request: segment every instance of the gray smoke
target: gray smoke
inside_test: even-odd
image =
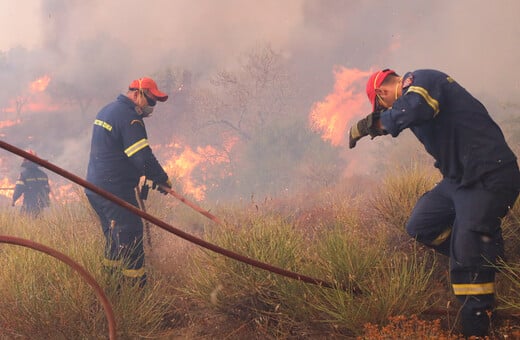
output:
[[[33,0],[23,2],[5,1],[0,7],[0,17],[4,28],[0,34],[0,79],[4,85],[0,97],[0,108],[8,107],[8,101],[19,94],[29,82],[44,74],[51,75],[56,97],[61,92],[87,94],[88,104],[82,118],[89,129],[78,132],[76,140],[55,140],[63,145],[60,154],[48,154],[43,156],[81,174],[85,167],[91,119],[103,104],[121,92],[132,79],[168,68],[182,68],[196,74],[198,82],[205,82],[219,70],[234,67],[240,55],[259,45],[268,44],[281,53],[293,67],[301,88],[301,103],[309,108],[331,91],[334,81],[332,71],[335,65],[367,70],[373,67],[391,67],[401,74],[417,68],[435,68],[444,70],[476,95],[502,105],[517,105],[520,88],[517,63],[520,58],[518,14],[520,10],[520,1],[510,0],[492,2],[481,0],[440,1],[314,0],[218,0],[163,0],[141,1],[136,0],[90,1]],[[27,130],[19,129],[20,141],[29,138],[36,147],[36,140],[50,138],[47,127],[28,125]],[[53,124],[74,120],[69,111],[61,116],[52,116]]]
[[[494,88],[508,98],[518,92],[519,83],[511,77],[520,54],[518,44],[520,29],[516,18],[520,5],[516,0],[505,0],[491,4],[485,0],[442,1],[400,1],[294,0],[282,1],[224,0],[220,1],[202,0],[107,1],[95,0],[88,1],[32,0],[34,1],[4,4],[9,10],[3,10],[3,27],[15,27],[15,32],[5,28],[2,34],[10,37],[11,42],[20,28],[24,28],[28,43],[21,39],[20,44],[43,49],[47,55],[39,59],[38,63],[73,79],[86,74],[100,75],[108,73],[123,83],[134,74],[149,74],[156,70],[158,65],[180,65],[193,71],[207,73],[234,64],[238,55],[259,43],[267,42],[303,67],[300,71],[310,79],[329,79],[332,65],[339,64],[349,67],[391,66],[403,73],[409,69],[428,67],[441,68],[477,91],[488,91]]]

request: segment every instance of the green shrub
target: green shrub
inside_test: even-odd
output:
[[[354,225],[343,228],[337,228],[324,237],[319,249],[320,259],[320,265],[340,287],[345,286],[356,290],[350,290],[310,289],[309,293],[312,297],[312,308],[320,314],[321,322],[325,322],[342,331],[343,334],[359,334],[361,325],[369,322],[378,323],[386,320],[390,316],[402,313],[419,313],[431,306],[434,302],[433,298],[435,291],[432,282],[432,275],[435,264],[434,258],[430,255],[407,254],[389,251],[385,246],[386,233],[367,234],[359,232],[359,226]]]

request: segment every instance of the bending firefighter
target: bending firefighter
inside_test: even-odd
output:
[[[87,173],[87,180],[97,186],[138,207],[135,190],[141,176],[145,176],[154,183],[161,193],[167,193],[158,186],[172,187],[167,175],[157,160],[150,147],[143,119],[151,115],[157,101],[164,102],[168,99],[167,95],[159,90],[154,80],[150,78],[142,78],[133,81],[130,85],[127,93],[119,95],[116,100],[103,108],[98,114],[94,122],[92,136],[90,156]],[[103,264],[108,271],[113,273],[121,268],[123,277],[128,281],[144,286],[146,279],[143,242],[143,224],[141,218],[122,207],[86,189],[87,199],[99,217],[106,241]]]
[[[418,200],[406,225],[407,232],[419,241],[450,257],[450,278],[454,293],[462,305],[461,310],[462,333],[466,336],[486,336],[489,332],[491,318],[494,314],[495,272],[493,265],[503,254],[504,247],[501,229],[501,220],[516,201],[520,186],[520,175],[516,157],[507,144],[500,128],[492,119],[483,105],[447,74],[436,70],[417,70],[400,77],[392,70],[386,69],[373,73],[365,87],[374,112],[351,127],[349,135],[349,147],[353,148],[360,139],[369,135],[373,137],[389,134],[396,138],[404,129],[409,128],[415,135],[435,161],[434,165],[439,169],[443,177],[440,183]]]
[[[32,217],[38,217],[44,208],[49,207],[50,203],[49,195],[50,193],[50,189],[47,174],[37,167],[38,165],[24,158],[21,165],[22,170],[16,182],[12,199],[12,206],[15,206],[16,201],[23,195],[23,203],[21,208],[21,212]],[[31,149],[29,153],[36,155]]]

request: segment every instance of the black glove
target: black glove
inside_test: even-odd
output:
[[[166,187],[170,189],[172,188],[172,184],[170,180],[169,179],[165,181],[167,182],[159,183],[153,182],[152,187],[152,189],[157,190],[162,194],[166,195],[169,192],[162,188],[162,186]]]
[[[149,190],[149,185],[145,182],[142,186],[140,192],[140,199],[142,200],[146,200],[148,196]]]
[[[354,125],[350,128],[349,133],[349,148],[351,149],[355,147],[358,140],[368,135],[372,136],[372,139],[378,136],[386,134],[386,131],[381,130],[376,127],[376,122],[379,120],[380,114],[379,112],[373,112],[366,117],[360,120]]]

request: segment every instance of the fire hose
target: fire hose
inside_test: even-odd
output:
[[[148,213],[141,210],[111,193],[102,189],[83,179],[49,162],[29,153],[6,142],[0,140],[0,147],[12,153],[27,159],[42,166],[51,171],[113,202],[161,228],[182,238],[190,242],[230,258],[273,273],[307,283],[334,289],[340,288],[359,295],[361,292],[359,288],[346,285],[340,285],[294,272],[265,263],[239,254],[201,239],[172,226]],[[218,218],[188,200],[168,187],[161,186],[161,188],[190,207],[219,224],[222,224]]]
[[[46,246],[29,240],[16,237],[0,235],[0,243],[6,243],[25,247],[45,253],[63,262],[75,270],[82,278],[89,285],[94,289],[95,293],[102,304],[108,323],[109,335],[109,339],[116,339],[116,324],[113,311],[110,303],[103,290],[96,281],[83,267],[66,255]]]

